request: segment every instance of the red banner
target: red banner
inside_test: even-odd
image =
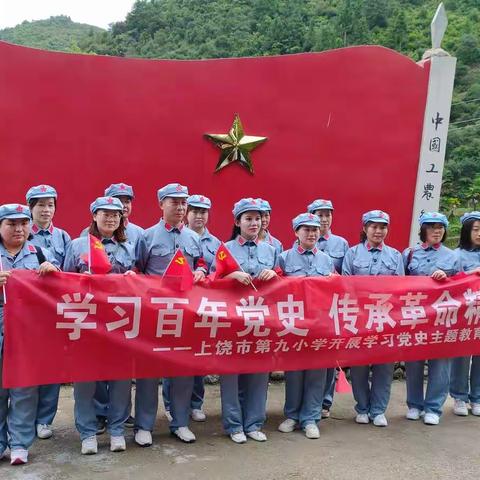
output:
[[[185,292],[178,292],[164,287],[160,278],[152,276],[88,275],[55,273],[43,278],[32,272],[14,271],[8,282],[7,293],[8,303],[5,307],[4,380],[6,387],[62,382],[113,379],[303,369],[457,356],[480,353],[480,276],[461,276],[439,283],[424,277],[380,277],[280,278],[265,284],[257,283],[258,292],[232,281],[223,280]]]

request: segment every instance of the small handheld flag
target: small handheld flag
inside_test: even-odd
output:
[[[238,271],[242,271],[242,269],[236,260],[223,242],[222,242],[217,250],[216,254],[215,263],[216,269],[215,274],[215,278],[220,278],[225,276],[233,272]]]
[[[174,285],[183,291],[186,290],[190,290],[193,286],[193,274],[187,260],[181,250],[177,249],[176,253],[172,258],[161,279],[168,282],[172,286]]]
[[[215,279],[223,277],[227,275],[236,271],[240,271],[245,272],[231,253],[223,242],[222,242],[218,249],[216,253],[215,262],[216,270],[213,278]],[[250,284],[255,291],[258,291],[252,281]]]
[[[112,267],[104,246],[100,240],[93,235],[89,234],[88,243],[88,260],[89,273],[100,274],[105,274],[111,271]]]
[[[336,393],[352,393],[352,388],[345,375],[345,373],[343,369],[339,366],[340,371],[337,380],[335,388]]]

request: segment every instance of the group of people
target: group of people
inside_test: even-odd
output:
[[[41,276],[57,271],[88,273],[89,233],[102,242],[112,267],[110,273],[129,275],[162,275],[179,247],[193,271],[194,282],[202,282],[207,274],[215,270],[215,254],[221,243],[207,228],[211,202],[205,195],[190,195],[186,186],[173,182],[157,190],[162,219],[146,231],[130,221],[134,196],[133,188],[125,183],[111,184],[90,206],[91,223],[76,240],[53,224],[58,192],[50,185],[33,186],[26,194],[27,205],[13,203],[0,206],[0,286],[4,286],[15,269],[37,270]],[[291,221],[296,242],[287,250],[269,231],[271,209],[269,201],[244,197],[233,205],[233,231],[227,247],[242,269],[226,275],[246,285],[255,280],[267,282],[278,276],[383,275],[422,275],[440,281],[461,271],[480,271],[480,211],[463,214],[460,242],[455,252],[444,245],[448,227],[447,216],[437,212],[424,213],[420,218],[420,242],[402,253],[386,244],[390,221],[389,215],[381,210],[367,211],[362,217],[361,241],[353,247],[331,231],[334,208],[331,200],[317,199]],[[109,430],[111,451],[117,452],[126,450],[125,427],[134,427],[136,444],[150,447],[158,408],[159,378],[136,379],[134,409],[132,413],[132,379],[74,383],[74,419],[80,436],[82,454],[97,454],[97,435]],[[468,416],[470,403],[472,415],[480,416],[480,356],[449,359],[428,360],[428,381],[424,389],[424,361],[406,362],[408,420],[424,420],[427,425],[438,425],[449,392],[455,401],[454,414]],[[0,459],[10,450],[11,465],[25,464],[28,460],[28,450],[35,438],[47,439],[53,435],[52,424],[58,407],[59,385],[5,389],[0,368]],[[228,374],[220,377],[223,428],[234,443],[244,443],[249,439],[260,442],[268,440],[262,428],[266,419],[266,405],[269,373]],[[301,428],[309,439],[319,438],[318,421],[329,416],[335,384],[335,368],[285,372],[285,419],[277,428],[285,434]],[[351,367],[351,376],[357,423],[386,427],[388,423],[385,413],[389,402],[393,372],[393,363]],[[191,443],[197,439],[189,427],[190,420],[205,421],[203,377],[176,377],[162,380],[162,394],[171,433],[184,442]],[[0,353],[3,348],[3,294],[0,298]]]

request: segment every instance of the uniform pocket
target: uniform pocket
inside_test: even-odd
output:
[[[19,267],[15,266],[15,268],[18,268],[30,270],[36,270],[39,268],[39,264],[37,259],[35,256],[35,259],[31,258],[29,258],[21,262],[22,266]]]
[[[370,262],[369,262],[365,260],[354,260],[353,263],[354,268],[354,272],[353,273],[357,275],[365,275],[369,274],[370,266]]]
[[[287,276],[291,276],[300,275],[302,274],[302,268],[304,268],[300,265],[287,265],[289,266],[285,266],[284,270]]]
[[[447,263],[442,262],[438,263],[435,269],[436,270],[441,270],[445,272],[448,276],[451,276],[455,274],[455,265],[451,263]]]
[[[397,264],[390,260],[382,260],[382,270],[388,274],[393,274],[395,273],[397,269]]]
[[[344,251],[329,251],[328,254],[328,256],[339,261],[343,260],[345,253]],[[326,251],[325,253],[327,253]]]
[[[184,247],[184,254],[190,256],[193,261],[194,258],[198,258],[202,256],[202,253],[199,248],[195,245],[188,245]]]
[[[320,276],[327,276],[331,274],[331,270],[329,270],[326,266],[322,266],[318,265],[320,266],[315,266],[315,273]]]
[[[466,272],[471,271],[479,267],[479,265],[472,263],[463,263],[462,266],[462,270]]]
[[[151,254],[152,256],[156,256],[163,257],[174,253],[170,248],[165,245],[161,245],[157,246],[153,246],[151,250]]]
[[[210,255],[215,256],[217,250],[218,249],[213,246],[215,245],[207,244],[205,246],[204,244],[205,253]]]
[[[267,269],[272,269],[274,266],[274,255],[269,255],[263,254],[258,256],[258,262],[260,265],[260,270]]]

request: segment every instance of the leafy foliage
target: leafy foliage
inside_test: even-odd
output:
[[[12,43],[51,50],[79,52],[78,42],[82,40],[86,35],[95,35],[103,29],[89,25],[76,23],[66,16],[56,16],[46,20],[35,21],[31,22],[25,21],[21,24],[13,28],[8,28],[0,31],[0,40],[4,40]]]

